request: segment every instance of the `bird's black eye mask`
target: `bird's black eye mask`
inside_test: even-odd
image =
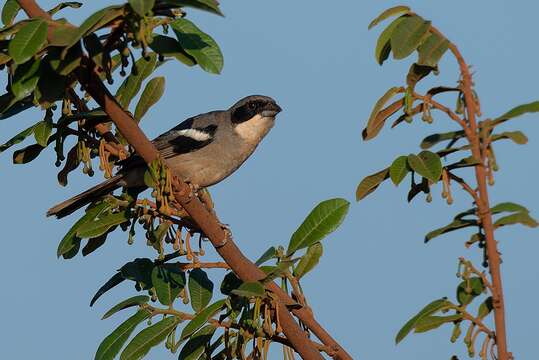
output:
[[[232,122],[238,124],[249,120],[256,115],[261,113],[269,103],[262,101],[251,101],[235,109],[232,114]]]

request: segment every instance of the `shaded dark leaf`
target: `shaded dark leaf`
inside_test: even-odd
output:
[[[82,250],[82,256],[86,256],[93,252],[103,245],[105,243],[108,233],[105,233],[98,237],[92,238],[90,238]]]
[[[216,330],[215,326],[211,325],[207,325],[199,330],[199,331],[192,335],[182,349],[179,355],[178,360],[195,360],[200,359],[200,357],[204,352],[207,346],[209,347],[211,339]]]
[[[0,146],[0,153],[10,148],[10,147],[23,141],[28,137],[33,134],[34,129],[37,124],[35,124],[24,130],[10,139],[5,143],[1,145]]]
[[[191,305],[194,311],[198,312],[206,307],[206,305],[210,302],[212,297],[214,284],[208,277],[206,272],[201,269],[194,269],[189,272],[189,280],[188,284],[189,292],[191,300]]]
[[[463,130],[455,131],[444,133],[433,134],[428,136],[423,139],[420,145],[421,149],[428,149],[437,144],[444,141],[454,141],[459,139],[465,137],[465,134]]]
[[[166,3],[174,5],[181,7],[190,7],[210,12],[219,15],[224,16],[219,7],[219,2],[215,0],[166,0]]]
[[[106,292],[111,289],[123,282],[125,279],[120,272],[119,272],[114,275],[101,287],[98,290],[91,300],[90,305],[91,306]]]
[[[428,233],[425,237],[425,243],[429,241],[434,238],[446,233],[450,232],[464,228],[478,225],[477,221],[475,220],[458,219],[445,226],[432,231]]]
[[[103,315],[102,320],[103,320],[124,309],[131,307],[136,306],[147,303],[150,299],[150,297],[146,295],[138,295],[129,298],[117,304],[110,309]]]
[[[29,146],[28,146],[20,150],[15,151],[13,154],[13,163],[16,164],[25,164],[32,161],[33,160],[39,156],[39,155],[44,148],[40,145],[38,144],[34,144]]]
[[[241,284],[238,288],[232,291],[233,294],[240,296],[249,298],[252,297],[265,297],[266,293],[265,294],[265,289],[263,284],[257,281],[253,282],[245,282]]]
[[[255,265],[259,266],[265,262],[272,259],[277,257],[277,250],[276,248],[272,246],[267,250],[264,253],[255,263]]]

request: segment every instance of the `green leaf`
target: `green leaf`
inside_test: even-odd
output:
[[[36,19],[27,22],[15,35],[13,39],[9,42],[8,51],[10,56],[12,57],[16,64],[21,64],[27,61],[35,55],[46,43],[48,25],[46,21],[42,19]]]
[[[407,17],[403,21],[397,25],[392,34],[390,42],[391,42],[391,48],[393,51],[393,55],[395,59],[401,59],[405,58],[418,48],[427,33],[428,33],[431,23],[416,15]]]
[[[473,226],[477,226],[478,224],[476,220],[457,219],[445,226],[432,231],[428,233],[425,237],[425,243],[429,241],[434,238],[446,233],[458,230],[464,228]]]
[[[113,360],[136,327],[150,316],[149,312],[145,310],[139,310],[139,311],[122,323],[109,335],[101,342],[94,358],[96,360]]]
[[[429,151],[423,151],[418,154],[419,155],[411,154],[407,158],[410,168],[420,175],[430,180],[431,182],[436,183],[439,179],[441,175],[442,171],[442,165],[440,157],[436,154]]]
[[[137,258],[133,261],[129,262],[125,264],[121,267],[120,272],[124,278],[137,282],[141,287],[141,288],[146,290],[153,287],[152,280],[152,273],[154,266],[154,262],[147,258]]]
[[[514,214],[508,215],[504,217],[499,218],[494,224],[495,227],[499,227],[516,224],[521,224],[533,228],[538,227],[539,223],[526,212],[520,212]]]
[[[375,52],[375,58],[380,66],[384,61],[388,58],[391,51],[391,37],[395,29],[406,17],[405,15],[394,20],[380,35],[377,41]]]
[[[184,328],[182,332],[180,337],[180,341],[184,340],[190,336],[202,327],[208,320],[212,316],[222,309],[225,304],[225,300],[222,299],[210,305],[198,313]]]
[[[6,142],[4,144],[0,145],[0,153],[1,153],[10,148],[10,147],[19,143],[26,139],[29,136],[33,134],[34,130],[34,129],[38,123],[37,123],[24,130],[10,139]]]
[[[86,222],[79,227],[77,231],[77,236],[80,238],[92,238],[97,237],[105,233],[114,226],[119,225],[129,220],[129,215],[127,211],[123,211],[118,213],[102,213],[102,216],[99,216],[91,221]]]
[[[147,83],[145,88],[141,95],[135,111],[135,119],[140,121],[149,109],[152,106],[158,102],[164,92],[165,86],[165,77],[157,77],[152,79]]]
[[[239,296],[250,298],[251,297],[265,297],[266,293],[265,294],[265,289],[263,284],[257,281],[253,281],[255,282],[245,282],[238,288],[234,290],[232,290],[232,293]]]
[[[63,2],[57,5],[53,8],[47,11],[51,15],[53,15],[57,13],[65,8],[76,8],[74,9],[80,8],[83,4],[79,2],[69,1],[67,2]]]
[[[371,175],[364,178],[359,184],[356,190],[356,200],[359,201],[366,197],[366,196],[372,192],[385,180],[389,178],[389,168],[386,168],[376,173]]]
[[[460,305],[467,305],[471,303],[474,298],[482,294],[485,288],[482,279],[479,277],[472,277],[467,280],[463,280],[457,287],[457,299]]]
[[[45,147],[48,145],[48,141],[51,135],[53,129],[53,125],[51,121],[44,120],[36,124],[34,131],[34,136],[36,141],[40,146]]]
[[[395,159],[389,169],[390,178],[397,187],[400,183],[410,171],[410,167],[408,165],[407,156],[400,156]]]
[[[118,285],[123,282],[126,278],[119,272],[114,275],[102,286],[101,286],[93,297],[90,302],[90,306],[94,306],[93,305],[104,293]]]
[[[367,125],[362,134],[363,140],[369,140],[373,138],[380,132],[384,125],[388,117],[392,115],[391,113],[386,116],[379,116],[380,111],[381,111],[387,102],[397,94],[403,91],[403,87],[392,87],[377,101],[374,107],[368,120]]]
[[[149,296],[145,295],[138,295],[129,298],[119,303],[114,306],[103,315],[102,320],[103,320],[124,309],[131,307],[136,306],[147,303],[150,300]]]
[[[509,139],[513,141],[515,143],[521,145],[525,144],[529,141],[528,140],[527,136],[521,131],[506,131],[508,132],[503,132],[499,134],[493,134],[492,137],[492,141],[495,141],[503,139]]]
[[[161,343],[167,336],[170,333],[174,330],[179,323],[180,319],[174,316],[169,316],[138,333],[131,341],[122,352],[120,356],[120,360],[129,360],[142,359],[149,351],[153,347]]]
[[[388,18],[399,15],[406,14],[410,12],[410,8],[406,6],[396,6],[386,10],[373,20],[371,22],[368,27],[369,31],[371,29],[379,23]]]
[[[302,277],[314,268],[318,264],[321,257],[323,253],[323,248],[321,243],[317,242],[309,247],[306,252],[301,258],[294,270],[294,274],[298,279]]]
[[[98,237],[88,239],[87,244],[83,247],[82,252],[82,256],[86,256],[93,252],[105,244],[108,233],[106,233]]]
[[[133,10],[143,17],[151,11],[155,3],[155,0],[129,0],[129,3]]]
[[[447,169],[451,170],[453,169],[469,167],[475,166],[481,164],[480,160],[477,159],[472,156],[470,156],[465,158],[461,159],[457,162],[447,165]]]
[[[178,41],[174,38],[162,35],[154,35],[152,41],[149,45],[152,50],[157,53],[165,57],[173,57],[188,66],[193,66],[197,64],[196,60],[191,56],[185,52]]]
[[[8,26],[12,24],[20,9],[20,7],[17,0],[7,0],[4,5],[2,9],[1,15],[2,23],[6,26]]]
[[[152,271],[152,283],[156,291],[157,296],[162,305],[171,305],[185,285],[185,273],[180,268],[179,263],[175,264],[164,264],[159,266],[155,266]]]
[[[214,284],[208,277],[205,271],[201,269],[192,269],[189,274],[189,280],[188,284],[191,301],[191,305],[194,311],[198,312],[206,307],[206,306],[210,301],[212,297],[213,290]]]
[[[259,266],[265,262],[269,260],[277,257],[277,249],[273,246],[272,246],[264,252],[264,253],[255,263],[255,265]]]
[[[448,49],[449,41],[444,37],[434,33],[431,33],[421,45],[419,46],[418,51],[419,56],[417,62],[419,65],[428,66],[433,68],[437,67],[439,61]]]
[[[339,227],[343,221],[349,209],[350,204],[347,200],[340,198],[336,198],[323,201],[316,206],[305,219],[291,237],[286,255],[289,255],[300,249],[308,247],[320,241]]]
[[[114,5],[102,9],[96,12],[86,19],[79,27],[74,29],[70,27],[62,27],[58,29],[62,32],[60,33],[55,32],[55,37],[62,38],[62,42],[57,44],[57,46],[64,46],[64,52],[67,52],[69,48],[70,48],[78,42],[86,35],[99,29],[108,23],[123,15],[124,12],[123,5]]]
[[[494,122],[501,122],[520,116],[528,113],[532,113],[539,112],[539,101],[524,104],[516,107],[507,112],[494,120]]]
[[[216,330],[215,326],[211,325],[207,325],[191,336],[191,337],[184,346],[181,351],[179,355],[178,360],[196,360],[200,359],[202,360],[201,356],[204,352]]]
[[[24,98],[31,94],[34,90],[39,80],[40,74],[40,68],[41,60],[33,60],[35,61],[30,61],[17,67],[14,74],[13,78],[13,82],[11,86],[11,92],[15,95],[15,99],[19,100]]]
[[[406,323],[400,330],[397,335],[395,340],[397,344],[409,334],[411,330],[415,328],[416,324],[423,318],[444,309],[446,309],[452,306],[452,303],[445,298],[443,298],[434,301],[428,304]]]
[[[223,56],[219,47],[215,41],[207,34],[203,32],[190,21],[186,19],[180,18],[172,22],[171,25],[182,48],[195,59],[202,69],[210,73],[218,74],[222,71],[223,65]]]
[[[493,300],[491,296],[490,296],[484,300],[479,307],[477,316],[480,320],[484,318],[494,309],[493,304]]]
[[[493,215],[503,212],[529,212],[529,210],[525,207],[521,205],[511,202],[504,202],[496,205],[491,208],[490,210]]]
[[[155,68],[157,59],[157,55],[154,53],[148,54],[148,61],[143,57],[138,60],[135,64],[136,72],[131,73],[123,82],[116,93],[116,97],[120,105],[126,110],[132,100],[140,90],[142,83],[147,77],[151,75]]]
[[[190,7],[210,12],[218,15],[223,16],[223,14],[220,9],[218,1],[214,0],[167,0],[167,4],[172,4],[181,7]]]
[[[80,241],[80,239],[77,235],[77,232],[80,227],[86,223],[92,221],[101,213],[110,209],[111,205],[105,201],[87,209],[85,214],[74,224],[60,242],[58,246],[57,253],[57,257],[61,256],[67,252],[74,246],[75,242]]]
[[[452,323],[459,320],[463,318],[463,314],[454,314],[456,315],[444,316],[430,316],[424,317],[417,322],[415,328],[415,333],[422,333],[430,330],[435,329],[446,323]]]
[[[25,164],[34,160],[41,152],[44,148],[38,144],[34,144],[26,147],[22,149],[18,150],[13,153],[13,164]]]

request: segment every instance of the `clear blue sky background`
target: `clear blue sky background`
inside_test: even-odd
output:
[[[430,132],[454,128],[444,116],[435,113],[435,127],[418,122],[384,132],[373,141],[362,143],[360,134],[375,101],[388,87],[402,84],[411,59],[397,63],[391,60],[382,68],[374,61],[373,50],[380,29],[367,31],[368,22],[395,1],[244,1],[222,0],[226,19],[190,10],[190,17],[220,43],[226,59],[223,75],[215,76],[171,62],[157,71],[166,77],[168,90],[141,125],[151,138],[195,114],[226,107],[245,95],[257,93],[273,96],[284,107],[275,128],[253,157],[235,175],[211,189],[222,221],[230,224],[236,241],[248,256],[255,260],[269,245],[286,244],[292,232],[317,202],[332,197],[344,197],[353,202],[349,214],[341,229],[325,240],[325,253],[318,268],[304,279],[304,289],[318,319],[357,359],[447,359],[453,354],[466,358],[464,344],[449,344],[450,327],[429,333],[411,336],[395,347],[394,336],[403,323],[425,304],[442,296],[455,297],[457,256],[479,260],[477,248],[464,249],[465,232],[450,234],[423,245],[423,234],[448,222],[453,214],[470,206],[470,201],[460,194],[451,208],[436,194],[430,205],[420,196],[410,205],[405,201],[407,190],[387,183],[361,203],[354,202],[354,190],[361,178],[388,165],[397,155],[418,151],[418,142]],[[134,246],[128,246],[123,232],[110,237],[105,246],[91,256],[67,261],[56,259],[56,246],[76,217],[60,221],[43,217],[47,207],[97,182],[100,177],[88,178],[75,171],[67,189],[57,184],[51,149],[29,166],[12,166],[10,152],[1,155],[2,185],[0,190],[3,254],[0,271],[3,275],[1,359],[47,358],[76,359],[92,358],[100,340],[129,315],[125,312],[105,321],[98,320],[111,305],[135,293],[132,285],[123,285],[106,295],[92,309],[87,304],[97,288],[120,266],[136,257],[153,255],[139,236]],[[407,1],[414,10],[432,22],[460,47],[473,69],[485,116],[496,116],[521,103],[538,100],[537,2],[531,1],[424,1]],[[510,350],[520,359],[537,359],[537,305],[539,272],[536,259],[539,252],[538,231],[516,226],[498,233],[504,261],[503,268]],[[526,148],[507,143],[497,145],[500,168],[491,196],[493,203],[510,200],[527,205],[537,216],[539,208],[537,184],[539,143],[539,114],[520,118],[509,125],[526,131],[530,139]],[[14,133],[39,120],[41,115],[36,110],[0,123],[0,140],[6,140]],[[441,75],[429,83],[454,85],[457,80],[455,61],[448,57],[440,64]],[[86,1],[82,11],[65,11],[63,15],[77,23],[97,9],[112,3],[108,1]],[[160,349],[149,354],[151,359],[169,359],[174,357]],[[52,7],[52,1],[39,1],[45,7]],[[281,358],[278,347],[271,358]]]

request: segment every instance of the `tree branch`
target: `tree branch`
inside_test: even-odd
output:
[[[193,195],[189,186],[179,178],[175,176],[174,183],[174,194],[177,200],[191,216],[213,245],[221,256],[242,281],[254,281],[263,279],[265,275],[261,270],[242,254],[231,238],[224,230],[215,216]],[[148,164],[159,157],[159,153],[138,126],[135,120],[126,112],[122,108],[94,72],[95,65],[91,59],[83,56],[80,69],[76,72],[78,79],[85,89],[103,109],[115,124],[126,140],[134,147],[136,151]],[[268,290],[276,294],[279,299],[279,319],[286,337],[303,359],[323,359],[317,349],[313,347],[307,335],[289,313],[286,306],[295,304],[294,300],[274,283],[270,282],[267,286]],[[352,360],[351,356],[318,324],[310,312],[303,308],[291,310],[328,348],[335,352],[334,359]],[[34,0],[19,0],[19,4],[29,17],[42,17],[48,19],[52,17],[38,6]]]

